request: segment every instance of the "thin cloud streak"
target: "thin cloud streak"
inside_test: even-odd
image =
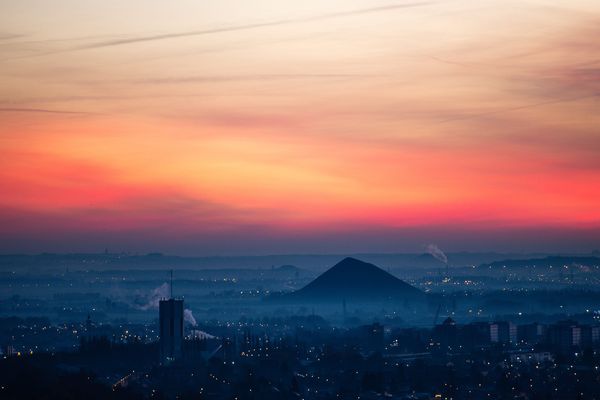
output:
[[[569,102],[591,98],[600,96],[600,92],[595,94],[587,95],[569,98],[557,99],[534,103],[508,108],[486,112],[468,115],[452,118],[447,119],[439,122],[440,123],[446,123],[471,119],[493,115],[501,114],[506,113],[527,109],[539,107],[547,105],[556,104],[565,102]]]
[[[31,108],[0,108],[0,112],[13,113],[11,112],[20,113],[36,113],[59,114],[64,114],[83,115],[96,114],[96,113],[80,111],[58,110],[47,109]]]
[[[257,75],[220,76],[197,76],[170,78],[158,79],[147,79],[135,80],[134,83],[145,84],[156,84],[187,83],[196,82],[206,83],[215,82],[233,82],[256,81],[268,81],[291,80],[314,79],[333,79],[356,78],[361,78],[378,75],[351,74],[261,74]]]
[[[62,38],[48,39],[33,40],[19,41],[5,44],[13,46],[18,45],[41,44],[53,43],[68,42],[88,41],[91,40],[113,38],[122,38],[127,35],[120,35],[109,34],[105,35],[96,35],[82,36]],[[7,40],[9,39],[26,37],[27,35],[0,36],[0,40]]]
[[[284,19],[275,21],[210,29],[157,35],[132,37],[127,39],[111,40],[82,45],[66,49],[51,51],[40,53],[5,58],[0,60],[2,62],[67,53],[77,51],[118,46],[146,42],[156,41],[186,37],[198,36],[240,31],[294,24],[311,22],[352,16],[356,15],[367,14],[399,9],[414,8],[434,4],[434,2],[419,2],[415,3],[397,4],[333,13],[331,13],[309,17]]]
[[[357,15],[380,12],[399,9],[410,8],[425,6],[432,4],[431,2],[416,2],[418,3],[395,4],[349,11],[325,14],[309,17],[284,19],[276,21],[225,27],[202,30],[156,35],[135,37],[133,38],[100,42],[79,46],[71,50],[82,50],[118,46],[137,43],[185,37],[207,35],[221,33],[238,31],[292,24],[304,23]]]
[[[0,40],[10,40],[18,38],[24,37],[27,35],[19,34],[0,34]]]

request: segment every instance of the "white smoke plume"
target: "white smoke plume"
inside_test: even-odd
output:
[[[189,309],[184,309],[184,320],[193,326],[197,326],[197,322],[193,315],[192,311]]]
[[[434,244],[428,244],[426,247],[426,251],[435,258],[445,264],[448,264],[448,259],[444,252],[436,245]]]
[[[160,286],[152,290],[152,292],[147,296],[145,304],[139,305],[136,307],[144,311],[147,310],[158,309],[160,300],[165,299],[169,297],[170,288],[169,284],[165,282]]]

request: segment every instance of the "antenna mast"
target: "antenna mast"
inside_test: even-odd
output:
[[[173,299],[173,271],[171,268],[170,273],[170,298]]]

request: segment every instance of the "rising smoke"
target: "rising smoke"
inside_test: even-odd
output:
[[[193,326],[197,326],[197,324],[196,320],[193,315],[192,311],[189,309],[185,309],[184,312],[184,320]]]
[[[444,252],[436,245],[434,244],[428,244],[425,248],[428,253],[438,260],[442,262],[447,265],[448,263],[448,259]]]
[[[166,299],[170,297],[170,285],[166,282],[152,290],[148,295],[142,297],[137,299],[138,300],[131,305],[140,310],[146,311],[151,310],[158,310],[159,306],[160,299]],[[197,322],[194,316],[192,311],[189,309],[184,309],[184,320],[188,323],[193,326],[197,326]]]
[[[136,308],[146,311],[147,310],[158,309],[160,300],[165,299],[169,297],[170,288],[169,284],[165,282],[157,288],[153,289],[150,293],[145,299],[145,304],[137,304]]]

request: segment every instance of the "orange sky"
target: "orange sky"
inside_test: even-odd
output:
[[[87,2],[76,0],[21,0],[0,6],[0,252],[124,250],[198,254],[383,251],[420,251],[423,245],[433,241],[450,250],[588,251],[600,246],[600,5],[596,0],[378,2],[374,1],[179,1],[175,4],[143,0]]]

